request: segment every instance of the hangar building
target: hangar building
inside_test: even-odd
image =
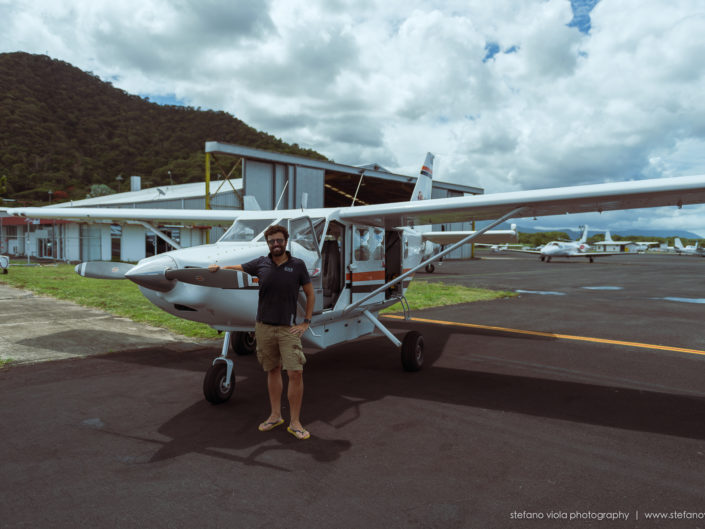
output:
[[[131,177],[131,191],[53,205],[51,207],[97,207],[152,209],[242,209],[245,195],[253,196],[262,209],[287,209],[301,207],[304,194],[308,197],[306,207],[332,207],[406,201],[410,198],[417,177],[392,173],[375,164],[357,167],[217,142],[207,142],[205,147],[206,157],[206,182],[160,186],[142,190],[139,177]],[[193,227],[175,224],[155,227],[161,234],[156,233],[147,223],[91,223],[0,217],[0,253],[16,257],[29,257],[71,261],[108,260],[135,262],[145,257],[173,249],[163,235],[185,248],[216,240],[229,225]],[[481,188],[433,181],[432,199],[483,193]],[[472,229],[468,222],[434,226],[438,230],[459,230]],[[469,245],[450,254],[449,258],[466,258],[470,256]],[[210,180],[214,168],[219,179]]]

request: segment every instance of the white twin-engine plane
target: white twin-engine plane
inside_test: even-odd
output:
[[[399,302],[408,310],[404,295],[414,273],[467,242],[506,243],[517,235],[513,232],[488,232],[494,227],[512,218],[699,203],[705,202],[705,175],[437,199],[428,199],[431,195],[433,154],[428,154],[409,202],[331,208],[261,211],[209,210],[156,210],[80,208],[18,208],[6,210],[12,214],[35,218],[60,218],[80,221],[120,222],[204,224],[235,220],[231,227],[215,244],[179,249],[141,260],[137,265],[105,262],[86,262],[75,267],[78,273],[87,277],[132,280],[152,303],[178,317],[207,324],[225,334],[221,355],[215,359],[204,380],[205,399],[215,404],[228,400],[234,391],[233,361],[227,356],[231,350],[243,355],[254,351],[254,327],[258,295],[256,279],[233,270],[208,271],[209,264],[238,265],[269,252],[262,233],[272,224],[286,225],[290,233],[288,251],[306,262],[315,290],[316,304],[311,326],[302,338],[305,344],[320,349],[379,331],[400,349],[403,369],[414,372],[422,367],[424,339],[417,331],[408,332],[400,342],[378,319],[379,310]],[[418,231],[414,226],[475,220],[493,220],[481,230],[458,234],[456,242],[428,258],[424,258],[425,242],[433,236]],[[302,302],[298,318],[304,317]]]

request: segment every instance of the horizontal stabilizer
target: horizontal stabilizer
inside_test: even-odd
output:
[[[125,273],[132,269],[136,265],[128,263],[97,261],[91,261],[78,264],[75,268],[76,273],[84,277],[100,279],[125,279]]]
[[[238,272],[234,270],[226,270],[220,269],[216,272],[212,272],[207,268],[186,268],[184,269],[170,269],[166,270],[165,275],[166,279],[173,280],[177,280],[186,283],[203,286],[226,289],[238,289]]]

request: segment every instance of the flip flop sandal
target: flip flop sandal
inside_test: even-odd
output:
[[[258,430],[262,432],[266,432],[271,430],[284,423],[285,422],[283,418],[278,419],[280,420],[274,421],[267,421],[259,425]]]
[[[288,428],[287,426],[287,431],[299,440],[303,440],[311,438],[310,437],[310,433],[304,429],[295,429],[289,426]]]

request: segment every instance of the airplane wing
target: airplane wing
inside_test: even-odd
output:
[[[521,249],[507,248],[505,251],[521,253],[538,254],[542,252],[539,250],[525,249]]]
[[[569,258],[574,257],[599,257],[616,256],[620,255],[625,256],[633,256],[633,253],[625,252],[594,252],[578,252],[567,255],[559,256],[560,255],[553,256],[559,259],[565,257]]]
[[[496,219],[511,214],[510,218],[564,214],[676,205],[680,206],[705,202],[705,175],[609,183],[526,191],[521,191],[450,198],[341,208],[340,219],[356,223],[390,228],[408,225],[421,225]],[[523,209],[512,213],[517,208]]]
[[[195,226],[222,226],[229,227],[237,217],[242,214],[242,210],[209,210],[159,209],[107,208],[32,207],[25,208],[6,208],[0,209],[11,215],[39,219],[57,219],[90,222],[119,222],[140,221]]]
[[[481,235],[472,242],[491,245],[496,244],[503,244],[518,241],[518,233],[514,230],[490,230]],[[422,233],[422,238],[441,245],[452,244],[461,240],[476,232],[473,231],[438,231],[436,232],[428,232]]]

